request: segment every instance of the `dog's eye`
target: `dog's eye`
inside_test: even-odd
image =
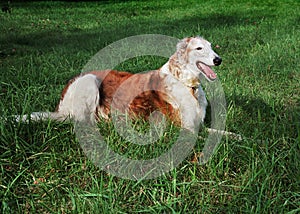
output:
[[[202,47],[197,47],[196,50],[202,50]]]

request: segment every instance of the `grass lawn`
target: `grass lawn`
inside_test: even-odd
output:
[[[194,155],[202,151],[203,142],[199,139],[192,153],[175,169],[156,179],[135,181],[119,178],[97,168],[84,154],[76,138],[72,124],[62,124],[49,121],[25,124],[0,120],[0,213],[273,213],[300,213],[300,88],[299,55],[300,41],[300,2],[296,0],[210,1],[129,1],[105,2],[27,1],[11,3],[12,13],[0,12],[0,115],[5,118],[15,114],[24,114],[36,111],[53,111],[60,98],[60,92],[68,80],[79,72],[92,56],[112,42],[134,35],[147,34],[161,34],[179,38],[195,35],[201,35],[219,47],[216,51],[223,59],[222,65],[216,68],[226,96],[227,110],[226,130],[240,134],[244,137],[241,141],[224,137],[212,159],[204,165],[198,165],[193,161]],[[118,67],[134,72],[156,69],[167,60],[159,57],[146,56],[123,63]],[[152,147],[142,148],[129,147],[115,134],[111,124],[98,124],[105,133],[110,144],[115,144],[119,153],[148,154]],[[176,127],[169,127],[167,137],[157,146],[163,149],[175,137]],[[205,125],[209,126],[209,114]]]

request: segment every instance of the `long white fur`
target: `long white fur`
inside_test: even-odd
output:
[[[205,107],[204,109],[200,107],[199,103],[197,101],[189,91],[185,89],[183,83],[174,78],[173,76],[169,74],[162,73],[159,75],[163,76],[167,86],[166,91],[167,89],[168,95],[172,98],[171,100],[167,100],[173,107],[178,109],[181,114],[181,119],[182,127],[193,132],[198,129],[199,125],[203,122],[205,115]]]

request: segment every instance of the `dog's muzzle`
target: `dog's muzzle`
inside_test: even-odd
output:
[[[213,60],[213,62],[215,66],[219,66],[222,62],[222,58],[219,57],[215,57]]]

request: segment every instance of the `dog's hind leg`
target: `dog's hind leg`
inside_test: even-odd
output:
[[[43,121],[47,120],[62,121],[71,120],[78,121],[95,122],[95,115],[97,107],[99,104],[99,86],[100,82],[95,75],[89,74],[77,77],[69,86],[68,84],[67,90],[65,90],[56,112],[34,112],[29,115],[17,115],[11,116],[16,122]]]
[[[87,74],[77,78],[74,82],[70,84],[65,93],[62,100],[60,101],[57,112],[58,117],[64,116],[62,117],[69,117],[76,121],[95,122],[96,117],[95,117],[97,107],[99,104],[99,88],[100,82],[96,76],[92,74]]]

